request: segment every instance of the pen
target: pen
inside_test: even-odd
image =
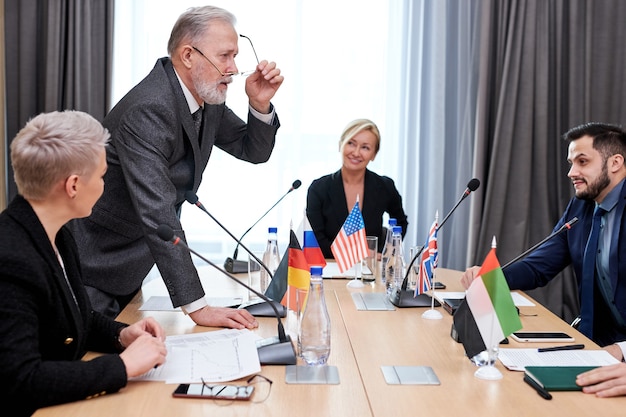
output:
[[[551,347],[543,348],[538,348],[538,352],[550,352],[554,351],[571,350],[575,350],[584,349],[584,344],[576,344],[572,345],[568,345]]]
[[[533,388],[534,388],[541,397],[547,400],[551,400],[552,399],[552,395],[527,375],[524,375],[524,381]]]

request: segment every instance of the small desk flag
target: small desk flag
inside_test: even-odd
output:
[[[339,268],[341,274],[368,256],[368,251],[364,221],[359,208],[358,196],[357,201],[344,223],[335,239],[331,245],[331,250]]]

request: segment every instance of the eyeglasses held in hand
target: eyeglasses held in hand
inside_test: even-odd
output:
[[[229,76],[247,76],[251,74],[256,71],[256,69],[247,71],[239,72],[233,72],[225,73],[220,70],[201,50],[194,46],[191,47],[208,61],[220,74],[220,75],[224,77]],[[243,38],[247,39],[251,46],[256,59],[257,66],[259,63],[258,57],[256,51],[252,42],[246,35],[240,34],[239,36]]]

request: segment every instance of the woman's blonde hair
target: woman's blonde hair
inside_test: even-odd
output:
[[[347,142],[360,132],[366,130],[368,130],[372,132],[376,138],[376,144],[375,149],[376,155],[380,148],[380,139],[381,139],[379,130],[375,123],[368,119],[355,119],[348,124],[344,129],[341,135],[339,142],[339,150],[341,151]]]
[[[24,198],[37,199],[42,199],[49,193],[55,183],[73,174],[84,175],[89,175],[96,169],[102,150],[106,145],[110,136],[109,132],[94,118],[87,113],[71,110],[39,114],[30,120],[26,124],[18,133],[11,143],[11,160],[18,191]]]

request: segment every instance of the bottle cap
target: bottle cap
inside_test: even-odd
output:
[[[388,225],[393,227],[393,226],[397,225],[397,220],[395,218],[391,218],[390,217]]]
[[[277,233],[277,227],[269,227],[268,230],[269,233]]]
[[[397,233],[397,234],[401,234],[402,232],[402,227],[400,226],[393,226],[393,229],[392,230],[394,234]]]
[[[311,266],[310,269],[310,274],[312,275],[321,276],[323,271],[323,267],[321,266]]]

